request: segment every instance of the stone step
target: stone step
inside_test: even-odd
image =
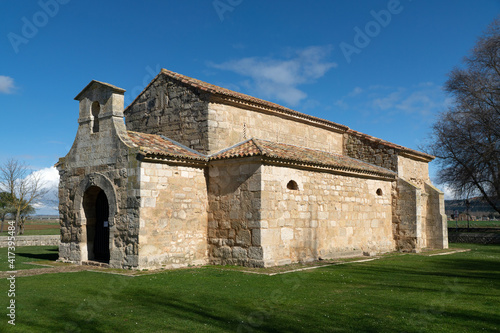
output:
[[[82,265],[93,266],[97,267],[108,268],[110,267],[108,263],[101,262],[95,261],[88,260],[90,261],[84,261],[83,260]]]

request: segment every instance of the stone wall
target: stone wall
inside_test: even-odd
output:
[[[309,261],[321,258],[329,258],[388,252],[395,249],[392,231],[391,202],[391,182],[387,181],[352,177],[266,165],[262,169],[262,220],[261,241],[264,253],[265,266],[281,265],[301,261]],[[296,182],[298,190],[288,189],[287,186],[290,181]]]
[[[92,252],[87,230],[92,221],[92,210],[87,207],[90,201],[95,200],[94,196],[100,189],[105,191],[110,208],[109,224],[110,236],[110,266],[115,267],[137,267],[137,247],[139,224],[137,208],[140,198],[135,191],[139,185],[137,179],[138,171],[137,150],[125,144],[128,140],[123,119],[123,93],[119,94],[109,87],[97,84],[80,96],[80,113],[76,138],[70,151],[66,157],[59,159],[58,168],[60,173],[59,196],[59,206],[61,229],[61,242],[59,252],[60,260],[78,263],[91,259]],[[96,101],[100,103],[101,111],[97,117],[92,116],[91,105]],[[99,120],[99,130],[95,131],[95,120]]]
[[[208,132],[207,119],[208,95],[200,93],[195,89],[170,78],[165,75],[160,73],[137,99],[128,106],[124,113],[126,118],[126,126],[128,130],[146,133],[163,135],[183,144],[202,153],[207,153],[208,149]]]
[[[397,156],[397,168],[398,176],[407,180],[411,182],[419,187],[425,191],[425,183],[430,183],[429,173],[428,166],[428,162],[420,161],[406,157],[402,156]]]
[[[246,159],[229,160],[211,163],[209,170],[209,200],[208,233],[209,253],[211,263],[216,264],[242,265],[256,267],[263,267],[263,257],[260,236],[261,218],[260,214],[261,202],[261,165],[253,158],[244,158]]]
[[[430,180],[428,170],[428,163],[403,156],[398,156],[398,176],[406,182],[406,185],[401,185],[405,182],[398,182],[398,186],[402,186],[402,193],[407,189],[415,192],[420,197],[414,200],[408,198],[404,195],[400,197],[401,207],[406,207],[398,210],[398,213],[408,216],[410,211],[412,215],[416,208],[419,214],[414,218],[418,219],[410,229],[410,224],[403,224],[400,237],[403,239],[410,234],[416,238],[416,251],[425,248],[448,248],[447,240],[446,217],[444,210],[444,197],[443,193],[433,186]],[[409,243],[400,245],[403,250]],[[411,203],[417,206],[415,208],[411,207]],[[408,231],[413,228],[412,232]]]
[[[61,226],[61,233],[60,260],[78,262],[89,260],[87,238],[88,214],[85,210],[84,201],[88,197],[90,188],[97,187],[102,189],[106,187],[115,192],[116,201],[109,201],[110,207],[115,205],[115,214],[109,218],[110,228],[110,265],[118,267],[137,267],[137,245],[139,222],[137,209],[140,196],[134,191],[139,187],[136,176],[139,172],[136,165],[135,154],[124,149],[117,149],[117,154],[123,156],[115,156],[111,157],[109,152],[105,158],[115,160],[114,164],[109,160],[109,164],[99,165],[91,165],[95,160],[82,158],[78,151],[74,151],[67,157],[69,161],[65,163],[65,169],[61,173],[59,192],[59,207]],[[97,178],[105,179],[104,183],[95,183]],[[112,197],[107,192],[108,200]],[[72,163],[72,159],[79,162]]]
[[[217,152],[252,137],[333,152],[342,153],[343,149],[343,134],[325,128],[319,125],[313,125],[305,120],[293,119],[283,115],[271,114],[245,107],[209,102],[209,95],[160,73],[124,112],[126,119],[126,126],[128,130],[162,135],[179,142],[202,153],[209,154]]]
[[[428,195],[427,200],[426,225],[426,231],[427,247],[439,249],[444,248],[448,248],[448,238],[447,217],[445,213],[444,194],[430,183],[425,183],[425,191]]]
[[[295,119],[288,119],[281,116],[268,114],[261,112],[230,105],[214,103],[210,103],[208,113],[208,124],[210,132],[209,137],[209,149],[210,153],[214,153],[250,138],[256,138],[305,147],[322,150],[330,152],[342,153],[343,136],[339,133],[317,126],[301,122]]]
[[[386,145],[382,144],[370,139],[369,137],[365,136],[356,135],[352,133],[344,133],[344,149],[343,153],[347,156],[361,160],[390,170],[396,172],[398,171],[398,158],[397,153],[394,148],[391,148]]]
[[[60,240],[60,235],[40,235],[36,236],[16,236],[15,241],[16,247],[27,246],[59,246]],[[8,247],[8,236],[0,236],[0,248]]]
[[[191,265],[201,265],[208,263],[207,242],[207,208],[208,204],[205,174],[203,169],[191,167],[162,164],[155,164],[142,162],[140,178],[141,185],[140,196],[139,268],[173,268]]]
[[[404,252],[419,252],[421,249],[421,236],[422,206],[421,202],[422,198],[422,193],[421,189],[411,183],[399,177],[397,181],[394,185],[393,191],[393,231],[396,244],[396,250]]]

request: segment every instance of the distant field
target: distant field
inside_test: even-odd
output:
[[[25,224],[25,233],[22,235],[56,235],[60,233],[60,228],[58,220],[28,220]],[[8,225],[6,220],[4,226],[4,231],[0,235],[1,236],[7,236],[7,231]]]
[[[469,225],[471,228],[486,227],[495,227],[500,228],[500,221],[469,221]],[[450,228],[457,227],[462,228],[467,227],[467,221],[448,221],[448,227],[452,227]]]

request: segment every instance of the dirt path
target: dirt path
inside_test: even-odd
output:
[[[72,265],[68,266],[63,266],[49,267],[37,268],[31,269],[17,270],[15,274],[16,277],[32,276],[34,275],[49,274],[67,272],[92,271],[103,270],[102,268],[89,266],[85,265],[84,266],[78,265]],[[0,278],[5,278],[9,277],[14,273],[6,271],[2,271],[4,272],[0,272]]]

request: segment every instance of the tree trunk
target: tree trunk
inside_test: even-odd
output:
[[[23,235],[25,231],[25,221],[26,219],[23,215],[23,218],[22,216],[20,220],[19,233],[21,235]]]
[[[19,230],[20,214],[20,209],[18,209],[16,213],[15,224],[15,235],[17,236],[19,234]]]

